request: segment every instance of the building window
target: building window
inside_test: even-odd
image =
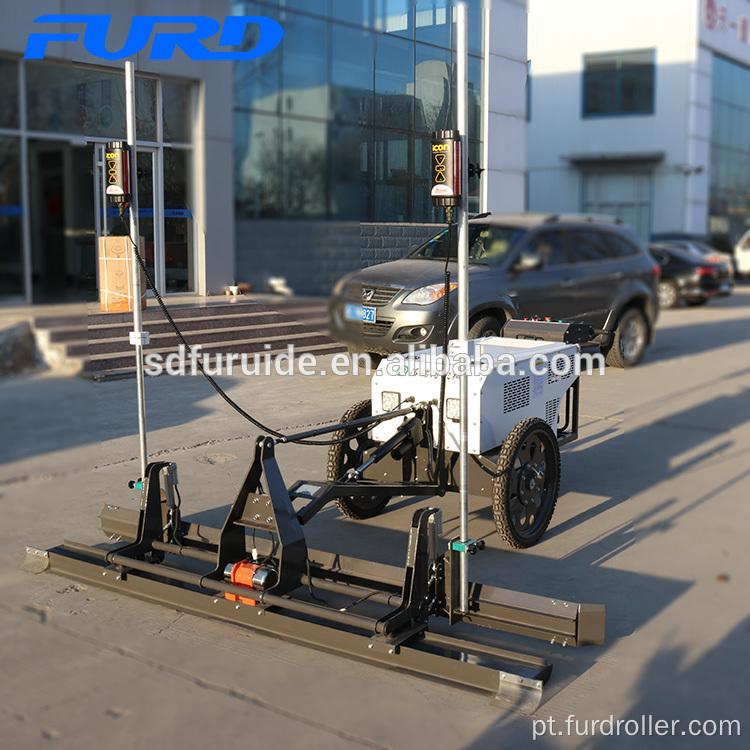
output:
[[[434,130],[455,128],[455,35],[451,0],[293,0],[232,0],[235,14],[269,16],[281,22],[285,32],[284,43],[263,57],[234,64],[235,161],[236,215],[241,218],[284,217],[385,222],[439,221],[443,214],[432,206],[429,194],[429,134]],[[482,0],[468,0],[468,131],[470,154],[481,154],[482,58]],[[478,186],[471,184],[470,211],[479,209]],[[248,47],[255,42],[253,26],[248,29]]]
[[[631,114],[650,114],[654,112],[654,87],[655,71],[653,50],[584,55],[583,93],[583,117]]]
[[[711,141],[709,201],[709,231],[714,237],[715,243],[719,239],[734,243],[750,224],[750,68],[744,66],[715,55],[712,66]]]

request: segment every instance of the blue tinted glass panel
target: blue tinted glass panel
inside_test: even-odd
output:
[[[468,0],[467,5],[467,46],[469,55],[481,56],[483,54],[482,43],[483,15],[483,6],[487,4],[486,0]]]
[[[368,28],[372,26],[373,0],[331,0],[331,17],[335,20],[348,22],[359,26]]]
[[[374,134],[373,159],[373,221],[395,221],[400,222],[411,221],[412,212],[411,207],[411,172],[410,143],[412,136],[407,134],[376,130]]]
[[[374,26],[376,30],[412,39],[414,38],[414,0],[374,0]]]
[[[234,134],[235,197],[238,216],[250,217],[281,216],[281,164],[280,141],[281,118],[262,114],[239,111],[234,114]]]
[[[329,141],[331,186],[331,216],[336,219],[347,220],[368,220],[369,176],[368,139],[371,131],[348,125],[331,125]]]
[[[713,85],[709,205],[709,227],[713,233],[722,235],[729,244],[734,243],[750,224],[750,96],[750,69],[715,56],[713,60]]]
[[[300,10],[305,12],[324,16],[328,16],[328,0],[284,0],[283,4],[287,9]],[[352,4],[357,4],[357,0],[353,0]]]
[[[329,112],[328,95],[328,63],[326,51],[328,47],[328,23],[323,21],[288,12],[284,26],[285,33],[283,42],[278,49],[282,49],[282,81],[281,112],[312,117],[326,118]]]
[[[449,128],[454,119],[453,112],[453,100],[451,96],[451,51],[425,45],[416,44],[415,86],[415,131],[431,133],[436,130]]]
[[[415,17],[416,35],[417,41],[450,48],[451,38],[451,0],[417,0]]]
[[[414,45],[405,40],[381,35],[376,38],[375,85],[375,124],[379,126],[408,130],[412,129],[413,86],[414,78]]]
[[[342,25],[334,24],[332,28],[331,45],[331,102],[332,118],[334,122],[367,123],[372,122],[372,108],[374,69],[374,40],[371,32]]]
[[[251,60],[235,62],[233,67],[234,83],[234,103],[236,107],[247,108],[272,113],[279,112],[279,97],[281,86],[281,60],[283,43],[269,53]],[[253,49],[259,41],[260,27],[256,24],[250,24],[246,27],[242,48]],[[278,21],[278,13],[269,13],[269,9],[254,3],[245,3],[242,9],[243,15],[268,15]]]
[[[482,78],[482,60],[475,57],[469,57],[467,67],[467,88],[468,110],[468,130],[470,139],[479,139],[481,131]]]
[[[481,185],[480,187],[481,177],[473,176],[468,179],[468,209],[469,213],[479,213],[481,209],[480,199],[480,195]],[[482,152],[482,144],[477,141],[470,141],[468,159],[470,163],[481,166]]]
[[[325,217],[327,212],[326,179],[326,143],[327,127],[326,123],[307,121],[294,118],[284,118],[282,129],[282,171],[283,175],[282,192],[284,215],[302,217]]]

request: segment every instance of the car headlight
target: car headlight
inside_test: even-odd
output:
[[[331,291],[332,296],[343,296],[345,289],[347,285],[350,280],[348,276],[344,276],[337,281],[333,287],[332,292]]]
[[[436,302],[441,299],[445,294],[445,285],[441,283],[427,286],[418,289],[410,293],[402,302],[409,304],[426,305]],[[450,283],[450,291],[455,290],[458,285],[456,282]]]

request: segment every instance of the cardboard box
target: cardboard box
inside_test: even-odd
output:
[[[129,238],[122,236],[108,236],[99,238],[99,278],[101,311],[106,312],[125,312],[133,310],[132,274],[132,252]],[[147,305],[146,300],[147,285],[145,274],[141,271],[141,308],[145,309]],[[139,239],[139,253],[143,259],[145,243],[142,235]]]

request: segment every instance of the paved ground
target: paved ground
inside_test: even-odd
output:
[[[138,473],[133,380],[98,384],[49,376],[7,377],[0,382],[4,434],[0,456],[0,675],[0,743],[6,748],[118,748],[235,747],[262,743],[265,748],[413,747],[454,748],[745,747],[736,739],[682,737],[690,720],[745,719],[750,696],[750,491],[750,287],[744,286],[731,298],[696,309],[682,308],[662,314],[657,343],[640,367],[584,380],[581,439],[564,450],[561,498],[551,528],[541,544],[525,553],[506,550],[493,532],[491,516],[478,499],[471,501],[473,533],[486,539],[489,549],[472,560],[472,578],[511,588],[607,605],[607,645],[573,650],[528,641],[524,646],[551,659],[556,667],[535,718],[502,712],[481,697],[367,666],[46,575],[19,572],[25,543],[47,548],[66,538],[102,542],[97,516],[103,501],[137,505],[125,483]],[[219,521],[209,510],[232,500],[246,468],[255,431],[235,417],[202,380],[164,377],[147,381],[151,452],[178,462],[185,514]],[[365,377],[296,378],[225,379],[230,394],[263,420],[280,428],[334,418],[369,392]],[[354,523],[328,508],[309,527],[309,546],[401,564],[414,503],[402,501],[376,520]],[[677,737],[550,737],[549,728],[565,733],[567,716],[584,719],[678,719]],[[279,457],[286,481],[323,476],[325,449],[284,446]],[[443,499],[446,535],[457,526],[456,497]],[[533,720],[544,721],[548,735],[532,741]]]

